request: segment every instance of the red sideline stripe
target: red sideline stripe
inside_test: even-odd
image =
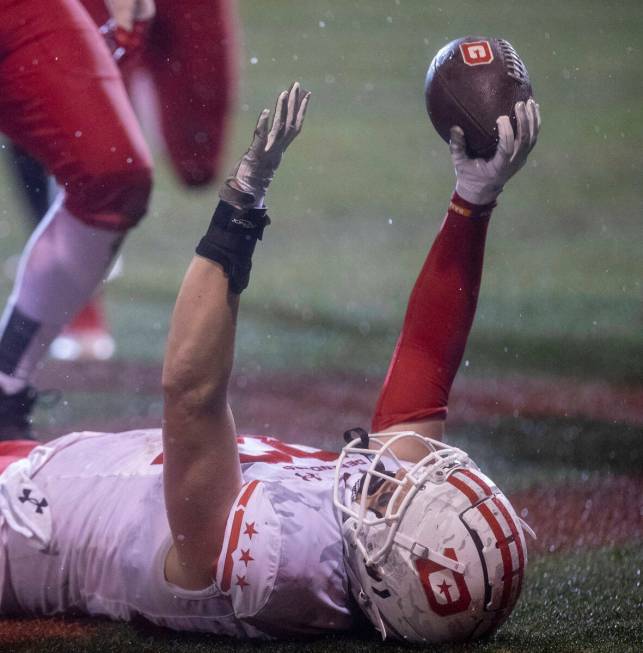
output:
[[[504,504],[495,496],[492,500],[498,508],[508,524],[517,548],[518,560],[518,584],[517,595],[520,595],[523,576],[525,559],[521,540],[515,522]]]
[[[221,586],[221,590],[225,592],[229,590],[231,585],[232,570],[234,562],[232,556],[238,545],[243,520],[245,513],[245,508],[248,504],[250,498],[259,483],[257,479],[248,484],[238,500],[235,513],[225,560]]]

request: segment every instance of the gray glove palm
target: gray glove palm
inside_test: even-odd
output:
[[[488,161],[481,158],[472,159],[467,156],[464,133],[460,127],[452,127],[451,132],[450,149],[456,175],[456,192],[463,199],[473,204],[484,205],[493,202],[502,191],[505,183],[523,167],[536,142],[541,123],[539,107],[532,98],[527,103],[519,102],[514,106],[517,122],[517,132],[515,136],[508,116],[500,116],[497,121],[499,140],[495,156]]]
[[[249,148],[236,165],[220,191],[221,199],[240,208],[262,208],[267,189],[286,149],[299,133],[302,127],[309,99],[311,94],[295,82],[289,89],[282,92],[278,97],[271,126],[269,128],[270,110],[264,109],[260,115],[254,133],[253,140]]]

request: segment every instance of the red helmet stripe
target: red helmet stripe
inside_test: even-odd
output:
[[[478,475],[471,470],[462,468],[457,471],[464,475],[473,481],[482,489],[486,496],[492,496],[492,490],[490,486]]]
[[[510,550],[506,538],[498,521],[486,503],[478,505],[478,509],[487,522],[493,533],[496,540],[496,545],[500,551],[503,563],[503,589],[500,604],[498,610],[499,611],[497,619],[499,621],[503,616],[502,611],[507,607],[510,597],[512,581],[512,563]]]
[[[525,563],[525,558],[522,543],[515,521],[506,507],[501,500],[495,497],[492,500],[498,508],[507,522],[516,545],[518,558],[518,584],[517,595],[520,594],[522,582]]]
[[[458,478],[452,473],[448,478],[448,482],[453,486],[463,493],[471,502],[473,505],[479,501],[479,497],[475,491],[464,482]]]
[[[484,499],[491,497],[506,521],[517,547],[518,557],[518,593],[520,592],[524,567],[524,554],[518,532],[514,521],[506,508],[497,497],[493,496],[493,490],[480,476],[471,470],[462,468],[457,470],[447,478],[448,482],[459,490],[475,505],[490,528],[493,534],[503,562],[503,587],[500,602],[494,622],[495,625],[504,618],[511,596],[511,591],[514,576],[512,558],[508,540],[498,520]],[[476,484],[485,495],[481,496],[471,487],[461,479],[457,478],[456,474],[461,474]]]

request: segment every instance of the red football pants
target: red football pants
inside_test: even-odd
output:
[[[133,225],[144,215],[151,187],[151,160],[118,71],[92,20],[77,0],[0,0],[0,129],[22,148],[41,161],[66,193],[65,206],[73,215],[85,222],[106,229],[124,230]]]
[[[138,69],[142,69],[152,76],[160,103],[161,129],[168,152],[176,173],[185,184],[192,186],[207,184],[218,175],[229,113],[236,85],[236,18],[232,0],[156,0],[156,14],[150,25],[146,44],[141,54],[124,63],[122,72],[126,80]],[[97,24],[102,25],[109,17],[103,0],[81,0]]]

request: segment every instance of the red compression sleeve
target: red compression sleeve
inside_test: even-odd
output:
[[[462,358],[475,312],[480,285],[487,228],[490,216],[495,203],[484,206],[473,205],[454,194],[451,199],[446,217],[417,280],[409,301],[401,334],[399,338],[377,403],[371,430],[378,431],[400,423],[430,419],[441,420],[446,418],[448,397],[452,383]]]

